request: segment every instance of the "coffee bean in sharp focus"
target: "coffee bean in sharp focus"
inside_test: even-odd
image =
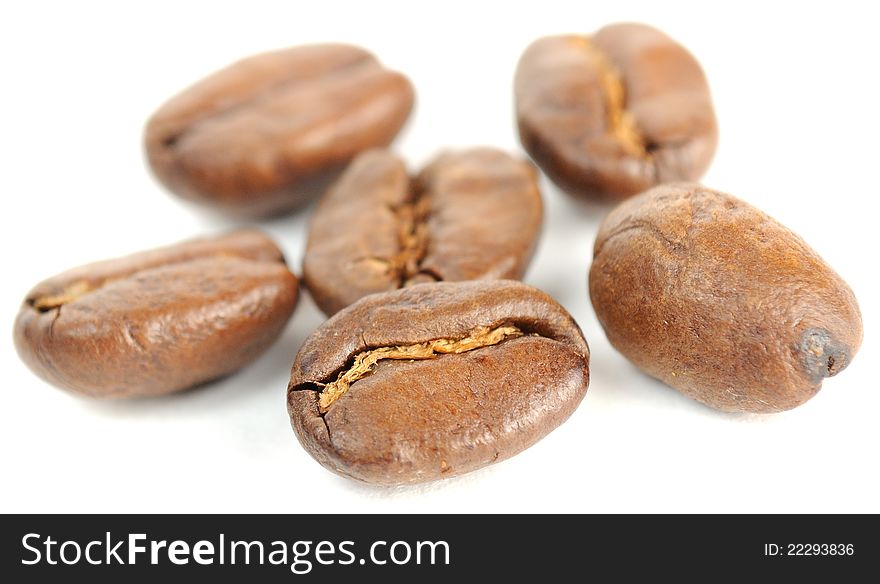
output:
[[[167,188],[183,197],[216,207],[229,213],[254,217],[271,215],[293,210],[321,192],[355,155],[368,148],[389,145],[404,124],[412,108],[415,94],[407,78],[382,66],[372,54],[355,46],[332,44],[302,46],[248,57],[198,82],[163,105],[149,120],[145,133],[146,152],[154,173]]]
[[[534,444],[566,420],[584,397],[589,381],[589,349],[573,317],[544,292],[513,280],[428,283],[366,297],[330,318],[307,339],[296,356],[288,389],[288,410],[298,440],[317,461],[333,472],[368,483],[391,485],[423,482],[459,475],[505,459]]]
[[[708,84],[700,65],[686,49],[655,28],[637,24],[614,24],[601,29],[592,36],[558,36],[542,38],[530,45],[521,58],[515,77],[515,96],[520,138],[525,149],[554,182],[567,191],[580,196],[621,200],[662,182],[700,179],[711,161],[717,144],[717,127]]]
[[[319,307],[329,315],[371,293],[389,291],[416,283],[484,279],[520,279],[524,274],[536,245],[542,222],[542,203],[535,169],[530,163],[489,147],[443,153],[411,179],[402,161],[388,151],[374,150],[361,154],[322,199],[311,221],[302,278]]]
[[[37,375],[57,386],[85,396],[114,398],[158,395],[182,390],[233,372],[256,358],[277,339],[295,307],[299,282],[286,266],[281,251],[267,236],[255,231],[243,230],[211,238],[199,239],[76,268],[40,283],[27,295],[14,326],[14,339],[19,355]]]
[[[733,197],[692,183],[660,186],[620,204],[604,221],[597,237],[589,280],[590,295],[597,315],[612,345],[643,371],[707,405],[721,410],[766,413],[794,408],[817,394],[824,379],[842,371],[853,359],[862,340],[862,322],[856,299],[847,284],[797,235],[752,206]]]

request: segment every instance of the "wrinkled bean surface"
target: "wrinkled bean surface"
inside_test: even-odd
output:
[[[709,406],[728,411],[771,412],[790,409],[804,403],[818,392],[824,379],[840,372],[852,361],[862,340],[862,322],[856,299],[847,284],[796,234],[744,201],[694,184],[660,186],[621,204],[604,220],[596,241],[589,281],[592,303],[611,344],[645,372]]]

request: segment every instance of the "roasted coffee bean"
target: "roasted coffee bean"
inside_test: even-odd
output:
[[[360,155],[331,190],[324,196],[311,222],[302,278],[319,307],[329,315],[371,293],[389,291],[416,283],[484,279],[521,279],[534,251],[541,227],[542,203],[534,166],[495,149],[476,148],[440,155],[415,178],[409,178],[403,162],[388,151],[373,150]]]
[[[14,338],[19,355],[36,374],[58,387],[93,397],[129,397],[158,395],[182,390],[232,372],[253,360],[276,340],[296,305],[298,286],[296,277],[287,269],[281,252],[270,239],[256,231],[239,231],[211,238],[193,240],[162,248],[76,268],[42,282],[27,295],[15,323]]]
[[[533,43],[523,54],[516,73],[515,94],[520,138],[526,150],[556,184],[575,195],[621,200],[662,182],[698,179],[706,171],[716,148],[717,128],[707,81],[698,63],[688,51],[657,29],[637,24],[618,24],[604,27],[591,37],[569,35],[543,38]]]
[[[462,474],[505,459],[531,446],[567,419],[584,397],[589,381],[589,350],[580,330],[569,314],[545,293],[516,281],[433,282],[366,297],[332,317],[308,338],[296,356],[288,389],[288,410],[299,441],[317,461],[333,472],[369,483],[389,485],[423,482]]]
[[[329,44],[304,46],[252,56],[214,73],[164,104],[149,120],[145,134],[146,151],[152,168],[165,187],[180,195],[240,215],[265,216],[292,210],[320,192],[361,150],[389,144],[407,120],[415,98],[411,84],[402,74],[384,68],[373,55],[362,49],[347,45]]]
[[[605,220],[596,239],[589,283],[593,306],[611,344],[642,370],[703,403],[725,411],[774,412],[794,408],[816,395],[824,378],[837,374],[851,362],[862,340],[862,322],[856,299],[847,284],[797,235],[752,206],[733,197],[691,183],[657,187],[618,206]]]

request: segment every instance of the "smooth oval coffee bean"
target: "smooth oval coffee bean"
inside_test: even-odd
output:
[[[149,120],[145,133],[146,152],[155,174],[168,189],[186,198],[211,205],[231,213],[249,216],[265,216],[290,211],[323,191],[326,186],[361,150],[390,144],[409,116],[415,96],[407,77],[383,67],[370,52],[350,45],[325,44],[301,46],[249,57],[207,77],[164,104]]]
[[[592,303],[611,344],[639,368],[693,398],[720,410],[769,413],[794,408],[817,394],[824,378],[837,374],[853,360],[862,340],[862,322],[856,299],[847,284],[796,234],[744,201],[694,184],[660,186],[621,204],[603,222],[595,244],[589,284]]]
[[[330,315],[368,294],[389,291],[417,283],[485,279],[521,279],[534,251],[541,228],[542,204],[535,168],[529,163],[488,147],[444,153],[426,166],[416,177],[409,177],[403,161],[387,151],[375,150],[361,154],[321,201],[311,221],[302,278],[319,307]]]
[[[216,237],[187,241],[171,246],[75,268],[38,284],[27,296],[19,312],[13,332],[18,354],[37,375],[57,386],[85,396],[113,398],[160,395],[182,390],[230,373],[252,361],[277,339],[295,307],[298,291],[298,280],[286,267],[282,253],[268,237],[256,231],[238,231]]]
[[[541,38],[524,52],[516,71],[515,96],[520,138],[525,149],[554,182],[572,194],[620,200],[663,182],[699,179],[710,164],[717,144],[717,125],[707,81],[699,64],[686,49],[655,28],[637,24],[614,24],[601,29],[591,37],[571,35]]]
[[[567,312],[547,294],[517,281],[432,282],[366,297],[333,316],[307,339],[296,356],[288,389],[288,411],[298,440],[317,461],[335,473],[369,483],[391,485],[424,482],[462,474],[507,458],[531,446],[567,419],[584,397],[589,381],[589,351],[580,329]]]

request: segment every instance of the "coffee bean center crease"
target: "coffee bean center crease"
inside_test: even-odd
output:
[[[291,78],[281,77],[275,82],[259,90],[238,99],[231,99],[224,103],[218,103],[216,109],[209,114],[197,117],[190,123],[182,126],[173,128],[173,132],[160,141],[165,148],[172,150],[183,140],[186,135],[196,132],[206,122],[215,123],[221,119],[233,116],[249,108],[261,109],[271,107],[271,101],[277,99],[281,96],[290,96],[308,86],[309,81],[297,77]],[[373,65],[366,54],[351,62],[342,65],[337,69],[325,72],[325,80],[337,79],[351,74],[355,70]]]
[[[47,312],[77,299],[95,289],[88,281],[78,281],[68,287],[60,293],[35,298],[31,300],[31,306],[35,309],[41,312]]]
[[[190,257],[155,265],[148,265],[127,273],[97,280],[77,280],[63,288],[59,293],[43,295],[27,299],[28,304],[37,311],[45,313],[75,301],[112,283],[129,278],[134,278],[146,271],[163,268],[200,260],[229,258],[236,259],[247,259],[234,254],[220,252],[215,254]]]
[[[398,220],[398,236],[400,244],[400,252],[389,261],[389,269],[399,281],[401,287],[406,286],[412,278],[423,273],[420,265],[427,251],[428,241],[428,234],[427,219],[430,208],[430,201],[420,189],[415,191],[410,201],[393,209]]]
[[[482,326],[474,328],[464,338],[456,339],[443,338],[415,344],[399,346],[381,347],[362,352],[357,355],[349,369],[340,373],[335,381],[324,385],[319,397],[319,410],[322,414],[327,412],[330,406],[346,393],[353,383],[369,375],[380,360],[392,359],[403,360],[418,360],[433,359],[445,354],[458,354],[485,347],[498,344],[507,339],[523,336],[523,332],[515,326],[503,325],[493,328]]]
[[[577,39],[585,52],[594,62],[599,73],[599,82],[605,100],[607,131],[624,149],[629,154],[647,157],[651,156],[645,138],[640,130],[632,113],[626,110],[626,91],[621,74],[604,52],[587,38]]]

